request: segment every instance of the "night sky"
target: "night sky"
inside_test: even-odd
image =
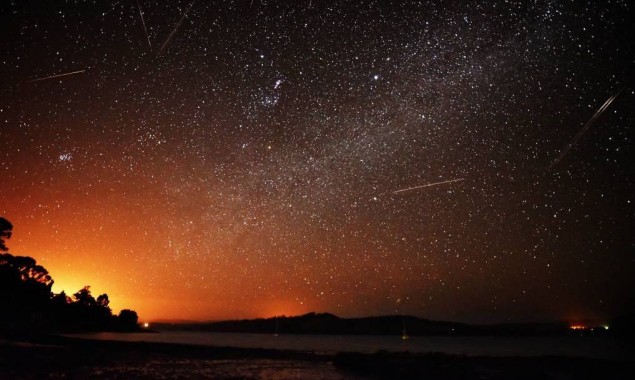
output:
[[[54,291],[72,293],[89,284],[95,293],[108,293],[115,311],[124,307],[138,310],[141,320],[242,318],[324,311],[343,316],[410,314],[428,318],[474,322],[607,319],[621,312],[635,293],[635,140],[633,23],[629,1],[332,1],[198,0],[46,1],[2,0],[0,8],[0,214],[14,224],[14,237],[7,242],[12,254],[33,256],[55,279]],[[589,120],[588,128],[559,161],[558,157]],[[594,113],[616,93],[617,97],[592,121]]]

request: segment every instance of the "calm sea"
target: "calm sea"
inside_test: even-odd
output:
[[[407,351],[420,353],[431,352],[439,352],[451,354],[482,356],[535,356],[556,355],[623,360],[630,358],[627,351],[621,347],[618,341],[608,336],[525,337],[445,337],[435,336],[411,337],[407,341],[398,336],[369,336],[301,335],[278,335],[234,333],[188,332],[166,331],[155,333],[106,333],[74,334],[69,336],[93,339],[108,340],[158,342],[227,347],[256,348],[307,351],[319,353],[354,352],[372,353],[381,350],[396,352]]]

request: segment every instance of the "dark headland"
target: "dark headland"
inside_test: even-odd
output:
[[[153,328],[160,330],[199,331],[213,332],[256,333],[268,334],[275,333],[292,334],[365,335],[392,335],[425,336],[429,335],[466,336],[553,336],[589,334],[600,335],[605,335],[613,333],[607,326],[597,323],[590,323],[583,326],[576,326],[575,331],[567,322],[513,323],[480,325],[443,321],[437,321],[411,316],[400,315],[376,316],[353,318],[344,318],[328,313],[309,313],[299,316],[280,316],[267,318],[204,322],[152,323]]]

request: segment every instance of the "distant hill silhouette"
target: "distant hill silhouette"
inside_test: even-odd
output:
[[[99,295],[96,299],[92,296],[89,285],[84,287],[70,297],[64,292],[55,295],[51,290],[54,281],[45,268],[39,265],[30,257],[10,255],[4,240],[11,238],[13,226],[7,219],[0,217],[0,332],[6,335],[32,333],[46,331],[103,331],[107,330],[126,331],[138,330],[138,320],[136,312],[129,310],[122,310],[118,316],[113,315],[109,306],[108,294]]]
[[[461,323],[429,320],[412,316],[403,316],[399,315],[356,318],[341,318],[335,315],[327,313],[310,313],[298,316],[282,316],[263,319],[253,319],[212,322],[188,323],[153,323],[154,328],[161,330],[173,330],[223,332],[258,333],[272,334],[276,333],[285,334],[322,334],[345,335],[389,335],[402,336],[404,326],[409,336],[435,335],[561,335],[571,333],[568,325],[564,323],[538,323],[483,325],[472,325]]]

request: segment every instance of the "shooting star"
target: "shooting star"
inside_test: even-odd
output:
[[[623,89],[620,89],[612,96],[607,99],[604,103],[586,123],[583,127],[574,137],[569,143],[561,152],[557,159],[549,165],[548,169],[551,169],[560,162],[587,131],[601,115],[612,103],[615,99],[619,96]]]
[[[460,179],[456,179],[438,182],[412,187],[395,191],[392,193],[395,194],[410,191],[418,189],[436,186],[440,185],[445,184],[463,181],[466,178],[458,178]]]
[[[193,0],[188,7],[168,37],[159,50],[157,54],[157,56],[161,53],[170,41],[178,29],[190,10],[196,1],[197,0]]]
[[[70,72],[59,74],[57,74],[45,77],[35,79],[27,81],[28,82],[35,82],[62,77],[73,75],[85,72],[86,70],[87,69],[82,69],[84,70],[81,70]]]
[[[150,51],[152,51],[152,47],[148,32],[146,26],[143,13],[141,8],[140,5],[139,0],[137,0],[137,4],[141,20],[146,37],[147,37],[147,41],[149,45],[150,49]]]

